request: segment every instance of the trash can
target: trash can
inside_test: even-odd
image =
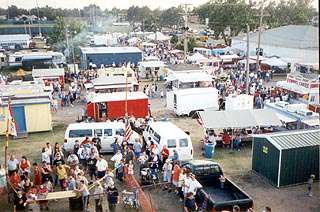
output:
[[[83,210],[83,205],[82,198],[81,196],[79,197],[73,198],[69,198],[69,208],[71,211],[78,210]]]
[[[210,143],[205,143],[204,152],[205,157],[208,158],[213,158],[214,154],[214,145]]]
[[[162,75],[160,75],[160,79],[159,77],[160,81],[162,81],[164,80],[164,76]]]

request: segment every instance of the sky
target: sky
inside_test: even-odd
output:
[[[159,8],[164,9],[174,6],[178,6],[186,3],[191,4],[194,6],[198,6],[210,0],[0,0],[0,7],[5,8],[9,5],[15,5],[19,7],[26,8],[32,8],[36,6],[38,1],[40,7],[48,5],[57,8],[81,8],[90,4],[94,4],[98,5],[103,9],[107,8],[111,9],[114,7],[124,9],[128,8],[133,5],[138,6],[147,6],[153,9]],[[313,0],[312,4],[318,11],[318,4],[319,0]]]

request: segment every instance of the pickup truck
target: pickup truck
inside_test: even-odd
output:
[[[253,200],[241,189],[230,180],[224,176],[225,178],[224,186],[225,187],[221,188],[220,180],[220,176],[223,175],[222,169],[218,163],[212,161],[202,160],[192,160],[182,165],[182,166],[192,171],[198,181],[203,187],[197,190],[196,201],[199,207],[201,207],[207,211],[217,211],[228,210],[232,211],[232,207],[235,205],[238,205],[242,211],[247,209],[253,206]]]

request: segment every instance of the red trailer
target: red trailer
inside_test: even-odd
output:
[[[120,118],[125,116],[126,92],[114,92],[112,93],[95,93],[88,97],[87,110],[87,114],[89,118],[92,118],[97,121],[109,119],[115,119]],[[145,118],[148,114],[148,96],[142,92],[127,92],[127,110],[129,116],[133,116],[137,118]]]

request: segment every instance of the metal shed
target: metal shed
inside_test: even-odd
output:
[[[252,170],[253,170],[264,177],[269,180],[272,185],[279,187],[303,183],[306,183],[311,174],[315,175],[317,180],[319,180],[319,163],[320,141],[320,129],[315,130],[292,131],[281,133],[276,133],[261,135],[254,135],[252,150]]]

